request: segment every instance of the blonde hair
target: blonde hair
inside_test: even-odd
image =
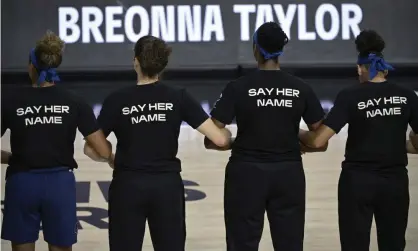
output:
[[[36,43],[35,52],[37,59],[38,63],[41,67],[50,68],[57,68],[61,64],[62,60],[62,56],[65,45],[64,41],[61,38],[51,31],[47,31],[45,35]]]

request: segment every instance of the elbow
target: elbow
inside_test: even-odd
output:
[[[328,147],[328,142],[326,142],[321,148],[320,146],[320,151],[323,152],[327,151]]]
[[[414,137],[411,137],[410,141],[413,147],[413,148],[418,149],[418,139],[415,135]]]
[[[224,148],[228,146],[230,142],[230,138],[224,137],[220,137],[216,139],[212,142],[216,145],[221,148]],[[206,148],[206,145],[205,146]]]
[[[106,147],[104,147],[102,151],[99,153],[102,158],[108,158],[112,153],[112,144],[108,141],[106,139]]]
[[[227,128],[222,128],[224,129],[221,129],[222,134],[215,138],[213,142],[217,147],[223,148],[227,148],[231,143],[231,138],[232,134],[231,133]]]
[[[322,151],[326,151],[328,147],[328,142],[323,142],[319,140],[318,141],[317,139],[313,141],[311,145],[311,147],[315,148],[316,149],[321,149]]]
[[[205,149],[211,149],[213,148],[213,144],[212,141],[210,141],[206,136],[204,139],[204,145]]]
[[[84,144],[83,153],[88,156],[89,156],[91,151],[91,150],[90,146],[86,143]]]

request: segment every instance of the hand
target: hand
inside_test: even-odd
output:
[[[229,138],[233,137],[232,136],[232,135],[231,131],[227,128],[226,127],[221,129],[225,135]]]
[[[302,155],[306,154],[306,151],[304,149],[306,148],[304,144],[301,142],[299,142],[300,146],[301,151],[300,149],[301,156]]]
[[[1,164],[9,164],[9,161],[12,155],[12,153],[7,151],[1,150]]]
[[[300,139],[301,135],[308,133],[306,132],[310,132],[308,130],[300,129],[299,128],[299,133],[298,134]]]
[[[415,136],[416,135],[412,129],[409,134],[409,136],[410,138]]]
[[[115,155],[112,153],[110,158],[108,162],[109,166],[113,169],[114,169],[114,165]]]

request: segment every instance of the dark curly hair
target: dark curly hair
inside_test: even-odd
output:
[[[284,46],[288,43],[288,37],[280,26],[280,25],[274,22],[266,22],[258,28],[256,32],[257,34],[257,39],[258,45],[264,50],[269,53],[275,53],[283,50]],[[278,57],[273,59],[276,63],[278,61]]]
[[[357,36],[355,40],[356,48],[358,52],[360,57],[366,57],[370,54],[373,53],[381,57],[383,57],[383,53],[382,53],[385,48],[385,42],[383,39],[376,31],[372,30],[364,30]]]

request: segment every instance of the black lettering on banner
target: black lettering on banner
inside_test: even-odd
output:
[[[83,230],[83,223],[85,223],[99,229],[108,229],[108,224],[107,220],[108,218],[108,208],[102,208],[86,205],[78,205],[77,207],[78,229]],[[77,204],[86,204],[90,203],[91,187],[91,181],[80,181],[76,183],[76,200]],[[206,194],[194,188],[199,186],[199,184],[193,181],[183,180],[183,183],[185,187],[185,201],[197,201],[206,198]],[[104,200],[108,203],[108,192],[110,185],[111,181],[97,181],[97,185],[98,185],[101,192]],[[4,209],[3,206],[5,201],[1,200],[2,214]],[[192,186],[194,189],[187,188]]]

